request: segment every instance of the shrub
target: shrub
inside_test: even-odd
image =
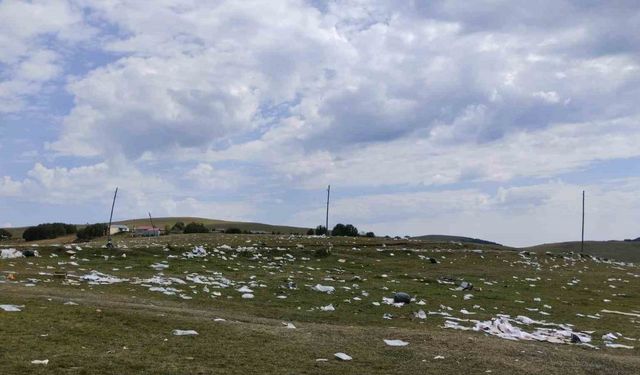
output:
[[[180,232],[184,231],[185,227],[185,224],[182,222],[176,222],[170,230],[171,231],[180,231]]]
[[[315,228],[315,235],[326,235],[327,233],[327,228],[324,226],[320,225]]]
[[[375,236],[374,232],[368,232],[364,235],[367,237],[375,237]]]
[[[12,234],[8,231],[5,229],[0,229],[0,240],[3,239],[8,239],[12,238]]]
[[[191,222],[184,227],[184,231],[182,231],[186,234],[191,233],[209,233],[210,231],[203,223],[199,223]]]
[[[77,231],[76,236],[79,240],[89,240],[107,235],[108,229],[108,225],[104,223],[95,223],[97,224],[88,225],[81,229]]]
[[[36,226],[27,228],[23,234],[23,238],[27,241],[32,241],[46,239],[51,239],[70,234],[73,234],[77,232],[76,226],[71,224],[57,223],[44,223]]]
[[[310,229],[305,233],[308,235],[314,235],[315,231],[314,233],[314,229]]]
[[[340,223],[335,226],[331,232],[332,237],[333,236],[344,236],[357,237],[358,235],[358,230],[354,225],[350,224],[345,225]]]
[[[225,233],[230,234],[241,234],[242,232],[243,231],[238,228],[227,228],[225,231]]]

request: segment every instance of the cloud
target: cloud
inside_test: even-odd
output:
[[[390,203],[383,212],[372,208],[367,200],[350,202],[362,216],[357,219],[381,232],[422,228],[425,223],[438,230],[467,231],[519,244],[537,236],[515,228],[516,223],[525,228],[554,213],[569,221],[569,214],[558,208],[572,200],[577,187],[558,183],[567,173],[579,173],[596,187],[605,186],[590,172],[601,160],[621,164],[639,156],[640,40],[640,11],[633,1],[605,5],[571,1],[477,1],[472,3],[372,1],[231,1],[209,2],[164,0],[160,2],[73,0],[0,3],[0,113],[21,126],[0,128],[4,137],[29,139],[44,143],[28,164],[15,157],[25,151],[9,145],[0,149],[3,173],[0,194],[14,203],[73,202],[79,213],[97,199],[108,203],[114,185],[122,186],[124,213],[224,214],[236,218],[291,218],[315,189],[329,184],[366,196],[374,191]],[[571,231],[561,225],[545,227],[543,238],[568,238]],[[504,187],[490,192],[479,188],[488,184]],[[620,234],[620,229],[603,225],[612,236]],[[415,206],[427,207],[434,217],[427,216]],[[36,109],[42,110],[47,116],[28,115]],[[599,194],[613,204],[614,195]],[[616,186],[622,200],[627,192]],[[531,185],[514,185],[523,179]],[[282,198],[277,211],[272,204]]]
[[[93,29],[84,22],[80,9],[64,1],[35,1],[31,2],[8,0],[0,3],[0,114],[18,112],[29,107],[29,99],[41,93],[47,83],[59,77],[63,71],[62,53],[54,48],[56,43],[63,45],[73,45],[93,35]]]

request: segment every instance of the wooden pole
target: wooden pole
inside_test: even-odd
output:
[[[581,245],[581,253],[584,253],[584,238],[585,218],[585,192],[583,189],[582,200],[582,226]]]
[[[327,195],[326,214],[326,222],[325,220],[326,235],[329,236],[330,234],[328,225],[329,219],[329,210],[330,192],[330,185],[328,185],[327,191]]]
[[[109,248],[113,247],[111,235],[111,229],[113,213],[116,199],[118,190],[117,186],[114,193],[110,215],[109,223],[108,228],[108,240],[107,247]]]

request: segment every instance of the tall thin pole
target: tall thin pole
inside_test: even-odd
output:
[[[585,192],[583,189],[582,200],[582,227],[581,246],[581,253],[585,252],[584,251],[584,236],[585,216]]]
[[[152,228],[152,229],[155,233],[155,226],[154,226],[150,212],[148,213],[150,221]]]
[[[330,233],[329,230],[328,221],[329,223],[329,210],[330,192],[330,185],[328,185],[327,191],[327,195],[326,214],[326,220],[325,222],[326,234],[328,237]]]
[[[108,247],[112,247],[111,229],[113,213],[116,199],[118,190],[117,186],[114,193],[110,215],[108,230],[108,241],[107,245]]]

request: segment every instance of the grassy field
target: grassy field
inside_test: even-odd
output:
[[[23,247],[38,250],[40,257],[0,260],[0,304],[22,305],[21,312],[0,312],[0,374],[10,374],[365,374],[420,373],[637,374],[640,368],[640,317],[602,312],[606,310],[640,314],[640,269],[635,265],[612,263],[574,256],[525,255],[485,246],[428,243],[410,240],[323,238],[294,236],[201,234],[167,236],[149,239],[117,237],[118,250],[103,249],[104,241],[80,245]],[[589,332],[597,349],[580,345],[530,341],[512,341],[478,332],[443,328],[447,320],[460,319],[462,325],[473,326],[473,320],[486,321],[500,314],[521,315],[548,323],[570,324],[575,332]],[[411,304],[399,307],[383,303],[397,291],[407,292],[416,298]],[[100,284],[81,279],[94,270],[118,278],[119,282]],[[607,349],[601,336],[611,332],[621,337],[615,342],[635,349]],[[196,246],[203,246],[208,254],[204,257],[184,257]],[[473,291],[457,291],[456,284],[463,280],[475,284]],[[384,339],[399,339],[410,343],[404,347],[385,346]],[[336,288],[332,295],[311,289],[316,283]],[[197,330],[198,336],[174,336],[174,329]],[[334,353],[345,352],[354,358],[346,363],[334,358]],[[331,256],[317,257],[317,250],[330,248]],[[246,290],[251,288],[254,299],[241,298]],[[428,315],[424,320],[413,315],[421,309]],[[47,365],[31,364],[32,360],[49,360]],[[67,271],[66,281],[52,274]],[[332,304],[336,311],[324,311],[320,308]]]
[[[640,262],[640,241],[585,241],[584,249],[584,253],[609,258],[632,262]],[[578,240],[574,242],[569,242],[546,244],[530,247],[521,250],[533,251],[543,253],[548,251],[555,252],[572,252],[579,253],[581,250],[581,244]]]

